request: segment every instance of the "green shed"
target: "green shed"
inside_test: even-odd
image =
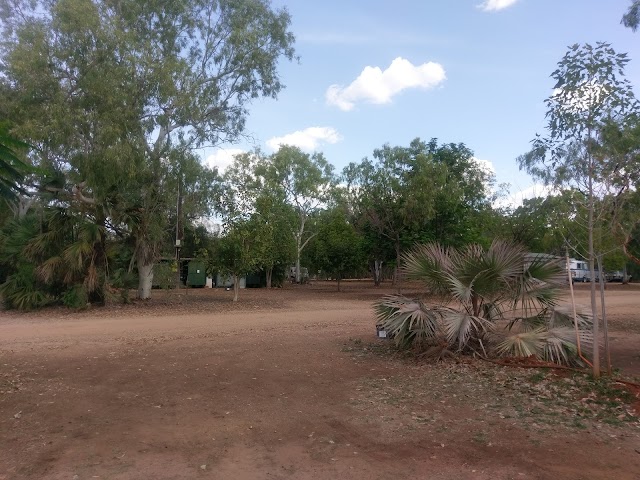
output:
[[[203,262],[195,260],[191,260],[188,264],[187,285],[191,287],[204,287],[206,284],[206,279],[205,266]]]

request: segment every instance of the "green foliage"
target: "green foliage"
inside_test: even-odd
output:
[[[83,285],[75,285],[70,288],[63,293],[62,297],[62,301],[63,305],[73,309],[82,309],[87,307],[88,303],[88,295],[86,290]]]
[[[274,173],[268,169],[269,159],[262,157],[259,152],[237,155],[230,166],[226,169],[223,181],[219,207],[226,225],[230,226],[248,222],[252,229],[252,246],[255,256],[255,267],[265,270],[268,286],[274,270],[282,271],[296,255],[295,251],[296,247],[294,233],[298,216],[293,206],[289,203],[285,191],[269,176]]]
[[[0,296],[2,296],[4,307],[8,309],[28,310],[32,310],[40,308],[50,304],[53,300],[52,296],[48,294],[46,288],[37,279],[32,265],[25,263],[20,263],[14,271],[9,275],[4,283],[0,285]]]
[[[131,302],[130,294],[130,290],[135,288],[137,284],[137,277],[135,273],[123,268],[118,268],[113,273],[110,279],[111,285],[115,288],[119,289],[120,297],[122,303],[127,304]]]
[[[0,90],[2,109],[14,122],[16,133],[37,147],[32,159],[57,182],[43,182],[42,190],[55,197],[50,200],[92,220],[98,228],[108,227],[120,236],[133,238],[134,258],[142,273],[157,260],[163,250],[169,227],[177,224],[181,233],[183,221],[209,213],[217,182],[217,173],[202,166],[192,151],[198,147],[232,141],[242,135],[250,103],[261,96],[275,98],[283,87],[277,69],[280,59],[294,59],[293,36],[289,30],[290,20],[287,10],[272,8],[267,0],[225,0],[218,2],[187,0],[153,2],[88,0],[15,0],[1,8],[4,41],[0,55],[3,71]],[[181,215],[173,216],[179,190]]]
[[[395,340],[397,347],[404,349],[412,348],[419,352],[440,357],[443,351],[464,353],[494,351],[496,355],[533,356],[555,362],[569,364],[577,362],[575,340],[568,315],[556,307],[564,274],[558,260],[526,257],[526,251],[517,244],[495,240],[487,250],[475,244],[461,249],[447,248],[435,243],[418,246],[404,256],[404,272],[409,278],[423,282],[437,303],[433,305],[399,296],[387,296],[375,304],[378,325],[386,330]],[[583,316],[580,327],[583,342],[589,343],[589,336],[583,331],[591,323]],[[506,324],[506,330],[497,329],[501,323]]]
[[[110,245],[106,243],[103,230],[93,223],[75,215],[71,215],[64,209],[45,209],[38,215],[30,214],[21,219],[15,219],[2,230],[0,237],[0,264],[5,272],[6,278],[8,297],[19,293],[16,289],[24,288],[32,293],[33,302],[17,302],[31,308],[53,302],[66,302],[64,295],[70,289],[81,287],[88,297],[88,302],[101,304],[105,301],[106,275],[110,252]],[[29,275],[25,277],[24,271],[30,271]],[[18,303],[10,301],[10,307]],[[46,298],[46,302],[39,301]]]
[[[546,101],[547,134],[544,138],[538,134],[532,143],[532,150],[518,159],[520,166],[556,189],[573,188],[583,191],[585,199],[581,209],[584,216],[577,222],[582,224],[586,233],[586,244],[569,246],[586,252],[585,256],[589,264],[591,283],[591,312],[593,319],[593,337],[599,338],[599,327],[595,283],[595,258],[606,252],[607,241],[599,242],[596,233],[611,228],[608,217],[619,208],[612,193],[626,176],[637,165],[604,154],[601,146],[602,134],[612,122],[623,125],[637,117],[638,103],[634,96],[631,84],[624,76],[624,70],[629,61],[627,55],[617,53],[608,43],[600,42],[593,46],[589,44],[571,46],[551,76],[556,82],[553,93]],[[593,366],[594,377],[600,376],[599,343],[594,341]]]
[[[328,163],[321,153],[307,154],[297,147],[282,145],[278,151],[269,157],[260,161],[256,169],[256,173],[262,180],[265,188],[275,193],[287,210],[292,212],[287,221],[290,233],[295,243],[296,275],[296,281],[301,282],[300,269],[300,259],[302,253],[317,232],[313,224],[314,217],[321,208],[329,202],[335,181],[332,165]]]
[[[558,68],[551,75],[556,82],[554,93],[546,100],[547,112],[547,137],[537,136],[532,143],[532,150],[518,159],[520,166],[546,183],[558,187],[569,185],[584,185],[590,179],[596,182],[603,182],[608,166],[606,162],[593,162],[594,150],[597,144],[596,137],[610,120],[621,121],[638,108],[630,82],[624,78],[624,70],[629,61],[627,54],[617,54],[609,44],[600,42],[595,45],[573,45],[558,64]]]
[[[568,239],[571,244],[579,243],[574,236],[582,234],[582,229],[576,222],[577,207],[584,200],[584,196],[579,192],[574,190],[567,190],[557,194],[541,198],[525,199],[522,205],[511,211],[503,212],[499,226],[490,232],[492,236],[509,239],[526,247],[529,252],[539,252],[563,256]]]
[[[177,267],[175,262],[160,262],[154,265],[153,285],[166,290],[167,289],[175,288],[177,284]]]
[[[361,270],[364,262],[362,242],[353,225],[348,222],[344,210],[337,208],[327,212],[319,218],[318,236],[313,240],[312,249],[312,257],[314,266],[338,281],[338,289],[340,284],[340,280]]]
[[[630,5],[627,11],[623,16],[621,22],[625,27],[630,28],[635,32],[636,32],[640,23],[640,0],[632,0]]]
[[[18,150],[23,150],[29,148],[29,145],[16,139],[11,136],[2,128],[0,128],[0,197],[10,201],[15,200],[18,194],[25,194],[27,193],[21,185],[25,175],[31,171],[30,167],[23,161],[18,158]]]
[[[463,144],[450,144],[438,145],[436,138],[427,143],[415,138],[408,147],[393,147],[386,145],[374,151],[373,160],[365,159],[358,164],[352,162],[343,170],[343,177],[346,187],[342,195],[345,202],[353,210],[354,224],[364,239],[370,261],[378,260],[399,264],[401,252],[417,242],[436,241],[452,245],[459,245],[478,240],[482,231],[480,220],[483,211],[489,209],[489,188],[493,176],[473,160],[473,152]]]

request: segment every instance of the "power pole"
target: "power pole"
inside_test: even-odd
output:
[[[180,253],[182,237],[181,225],[182,211],[182,203],[181,180],[181,173],[178,176],[178,191],[177,195],[176,218],[176,228],[175,249],[175,253],[177,269],[177,281],[176,288],[179,289],[181,281],[181,270]]]

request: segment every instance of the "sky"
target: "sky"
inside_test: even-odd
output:
[[[640,35],[619,24],[631,1],[627,0],[341,0],[273,0],[272,6],[289,10],[299,62],[281,61],[279,69],[285,88],[276,99],[261,99],[252,103],[246,127],[250,140],[201,153],[208,163],[223,169],[235,153],[259,148],[269,155],[283,143],[296,145],[308,152],[321,151],[339,173],[349,162],[358,162],[383,145],[406,146],[416,137],[426,140],[436,137],[442,143],[464,143],[493,168],[497,184],[509,183],[509,198],[514,204],[533,193],[542,194],[546,191],[517,166],[517,157],[527,152],[536,133],[545,134],[545,99],[551,94],[554,84],[550,76],[571,44],[607,41],[618,53],[627,52],[631,60],[625,73],[640,98]]]

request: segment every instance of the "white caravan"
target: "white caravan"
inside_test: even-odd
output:
[[[570,261],[570,266],[571,276],[574,282],[590,282],[590,273],[587,261],[582,260],[578,260],[571,258]]]

